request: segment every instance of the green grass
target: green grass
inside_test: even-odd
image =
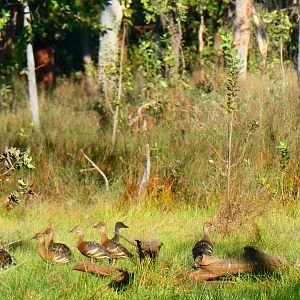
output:
[[[249,274],[233,277],[230,284],[216,287],[192,284],[181,275],[193,268],[191,250],[195,242],[201,238],[203,222],[211,221],[220,225],[213,234],[216,256],[226,258],[237,257],[242,254],[244,245],[255,244],[267,253],[283,256],[291,260],[298,260],[300,251],[299,164],[300,151],[299,94],[295,73],[287,70],[286,92],[282,94],[280,82],[250,74],[241,90],[234,137],[234,160],[241,154],[241,142],[254,119],[260,121],[260,127],[248,144],[243,162],[233,171],[232,202],[230,206],[225,203],[226,179],[221,172],[208,162],[213,159],[222,165],[208,141],[224,156],[226,152],[226,127],[222,110],[220,105],[225,96],[222,82],[212,82],[212,92],[208,93],[196,87],[186,85],[158,93],[164,103],[156,125],[151,131],[136,133],[128,127],[128,115],[135,115],[140,101],[138,86],[123,105],[120,122],[119,138],[115,150],[111,150],[111,123],[99,124],[99,115],[93,108],[97,96],[86,91],[85,87],[65,80],[49,95],[43,94],[40,99],[41,113],[41,132],[29,129],[30,117],[21,87],[16,91],[15,112],[0,112],[0,130],[1,150],[7,145],[31,149],[36,169],[28,175],[28,180],[33,182],[38,195],[23,199],[20,205],[9,211],[2,209],[0,213],[0,234],[5,242],[27,237],[20,247],[10,250],[20,265],[8,272],[0,273],[0,294],[2,299],[284,299],[300,299],[300,284],[299,271],[292,268],[275,276]],[[131,228],[123,232],[129,237],[146,239],[161,238],[163,245],[157,265],[144,270],[140,269],[137,257],[132,261],[119,261],[120,266],[134,273],[134,280],[125,290],[116,291],[108,286],[112,278],[100,278],[74,271],[68,266],[48,266],[38,255],[36,242],[28,238],[50,226],[56,230],[56,241],[63,242],[72,247],[78,261],[85,260],[75,248],[76,237],[67,232],[80,223],[86,230],[86,237],[90,240],[99,240],[99,233],[90,227],[100,221],[106,221],[111,232],[115,221],[123,221]],[[136,193],[144,168],[145,146],[148,142],[152,150],[152,165],[148,196],[141,204],[136,198]],[[84,150],[108,176],[110,192],[105,191],[104,182],[97,172],[80,173],[88,164],[79,150]],[[287,141],[291,149],[291,159],[284,174],[280,169],[279,141]],[[4,198],[13,186],[13,176],[9,183],[0,182],[0,198]],[[225,234],[224,225],[230,220],[229,234]],[[26,136],[19,135],[21,128],[25,128]],[[134,253],[133,246],[124,243]]]
[[[86,260],[75,247],[76,237],[67,232],[74,226],[80,223],[86,230],[86,238],[93,240],[99,240],[99,232],[90,227],[98,221],[107,220],[111,232],[115,221],[122,220],[131,227],[123,232],[128,237],[149,239],[159,237],[164,244],[161,250],[159,261],[155,267],[144,270],[140,269],[137,257],[132,262],[126,261],[120,261],[119,265],[134,273],[135,277],[132,283],[125,290],[117,292],[108,286],[112,278],[99,278],[71,270],[71,266],[49,266],[38,255],[36,241],[27,238],[21,246],[11,251],[21,265],[1,275],[0,289],[1,299],[126,299],[130,298],[137,299],[208,299],[296,299],[300,292],[299,272],[292,269],[280,275],[274,276],[245,275],[232,278],[232,284],[221,287],[205,287],[201,284],[194,286],[184,279],[183,274],[192,268],[193,264],[191,253],[191,249],[194,244],[201,236],[201,226],[205,220],[212,220],[215,212],[209,209],[200,210],[196,207],[189,205],[176,208],[167,211],[148,205],[131,207],[126,211],[117,211],[104,197],[99,199],[99,204],[91,205],[81,205],[70,199],[70,204],[35,204],[29,207],[19,207],[14,211],[14,215],[2,216],[0,227],[5,239],[17,239],[23,236],[31,236],[35,233],[43,230],[50,225],[56,229],[56,240],[67,243],[74,252],[78,261]],[[261,230],[261,240],[256,244],[269,253],[285,256],[290,259],[296,259],[300,250],[299,235],[296,229],[300,227],[299,210],[295,213],[295,218],[290,217],[288,209],[282,209],[282,217],[277,219],[273,217],[272,210],[269,217],[260,218],[256,220]],[[242,248],[249,243],[253,244],[253,230],[250,225],[241,231],[237,230],[233,235],[224,237],[217,231],[213,233],[215,244],[215,255],[219,257],[238,257],[242,252]],[[132,247],[124,242],[131,251],[135,251]],[[289,228],[285,236],[285,227]]]

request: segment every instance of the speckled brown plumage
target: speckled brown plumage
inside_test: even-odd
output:
[[[67,264],[71,262],[72,257],[60,251],[52,249],[47,249],[45,245],[45,238],[44,233],[37,233],[33,238],[37,240],[38,242],[38,251],[43,260],[49,263],[56,265],[60,265]]]
[[[113,240],[109,240],[107,236],[107,233],[106,226],[105,222],[101,222],[92,227],[102,230],[101,231],[101,242],[102,244],[105,248],[108,251],[113,255],[114,259],[125,258],[133,258],[133,254],[130,253],[122,244],[114,242]]]
[[[5,268],[13,264],[13,260],[11,255],[6,251],[4,249],[0,249],[0,266],[1,268]]]
[[[74,260],[74,256],[70,248],[66,245],[62,243],[55,243],[54,240],[54,232],[53,228],[50,228],[50,227],[46,229],[44,233],[48,236],[48,249],[52,250],[59,253],[63,255],[65,255],[71,258],[71,260]]]
[[[72,233],[77,233],[79,234],[77,242],[77,248],[81,253],[83,255],[89,258],[91,258],[97,260],[104,258],[112,259],[113,258],[111,254],[101,245],[95,242],[89,241],[84,241],[84,231],[82,227],[80,226],[76,226],[69,232]]]
[[[206,222],[203,227],[203,232],[204,234],[202,240],[198,241],[194,246],[192,250],[192,252],[194,260],[196,260],[198,256],[207,255],[212,255],[213,250],[213,246],[209,232],[209,230],[213,227],[212,223]]]

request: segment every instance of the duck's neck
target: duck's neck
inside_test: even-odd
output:
[[[119,239],[119,227],[117,226],[115,226],[115,233],[113,239],[114,241],[118,241]]]
[[[101,230],[101,242],[102,244],[106,244],[108,242],[107,231],[106,233],[106,228],[104,225]]]
[[[52,247],[52,246],[54,242],[54,235],[53,231],[50,231],[50,232],[48,236],[48,248]]]
[[[84,242],[84,233],[80,233],[78,237],[77,243],[77,247],[79,247],[80,244]]]
[[[45,240],[41,240],[40,242],[39,240],[38,249],[38,250],[42,258],[46,258],[47,256],[48,249],[46,248],[45,244]]]
[[[204,235],[203,239],[204,239],[211,242],[211,237],[209,232],[209,228],[205,227],[204,226],[203,232],[204,230]]]

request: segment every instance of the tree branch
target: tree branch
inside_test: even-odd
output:
[[[81,151],[83,155],[93,166],[101,175],[103,178],[105,182],[107,191],[109,191],[109,183],[107,178],[103,171],[86,155],[82,149],[81,150]]]

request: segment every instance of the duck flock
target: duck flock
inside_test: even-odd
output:
[[[82,255],[93,261],[98,261],[102,259],[108,259],[116,264],[119,259],[131,259],[135,256],[127,250],[120,242],[120,229],[130,228],[122,222],[117,222],[115,225],[115,234],[113,238],[109,239],[107,235],[107,228],[105,222],[100,222],[92,227],[101,231],[101,238],[99,243],[94,241],[86,241],[84,238],[84,231],[83,227],[79,225],[74,227],[69,233],[77,234],[78,238],[76,244],[77,248]],[[36,233],[33,238],[38,241],[38,253],[45,262],[56,265],[64,265],[75,261],[74,254],[68,246],[62,243],[58,243],[54,242],[54,229],[49,227],[43,232]],[[195,244],[192,250],[192,254],[195,261],[195,265],[197,265],[197,260],[202,259],[203,255],[212,255],[213,245],[210,237],[209,230],[213,227],[212,223],[206,222],[203,227],[204,236],[200,241]],[[6,268],[14,264],[15,259],[8,252],[3,249],[0,249],[0,268]]]

